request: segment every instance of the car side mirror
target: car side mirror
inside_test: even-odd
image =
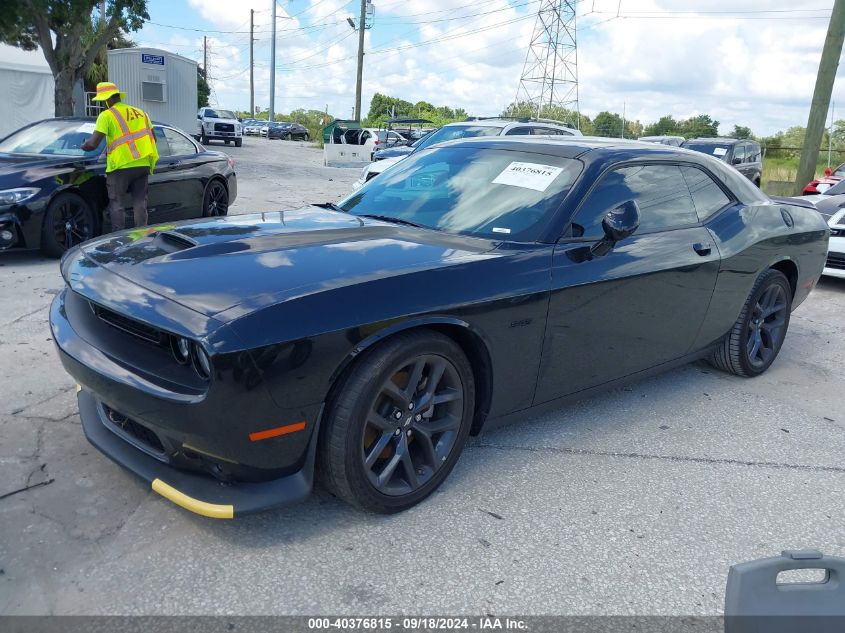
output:
[[[638,228],[640,221],[640,213],[637,203],[633,200],[629,200],[609,211],[602,220],[602,226],[605,236],[590,249],[592,256],[604,256],[620,241],[632,235]]]
[[[733,158],[731,162],[731,164],[735,165],[743,163],[741,158]]]
[[[202,117],[202,115],[198,113],[197,115],[197,119],[201,119]]]

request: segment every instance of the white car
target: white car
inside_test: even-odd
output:
[[[422,138],[413,144],[414,150],[405,156],[385,159],[371,163],[363,169],[360,177],[352,185],[355,191],[376,176],[413,153],[436,143],[463,138],[490,136],[528,135],[543,136],[555,135],[560,136],[583,136],[579,130],[557,122],[539,119],[521,119],[517,120],[497,118],[488,118],[447,124],[436,131]]]
[[[244,124],[243,133],[246,135],[256,136],[260,135],[260,132],[263,127],[266,127],[266,123],[262,121],[255,121]]]
[[[242,126],[236,115],[231,111],[207,107],[202,107],[197,114],[197,121],[198,129],[197,138],[203,145],[207,145],[212,140],[221,140],[228,144],[233,141],[236,147],[242,147]]]
[[[830,235],[827,260],[822,274],[834,277],[845,278],[845,180],[842,180],[819,194],[797,196],[795,199],[813,203],[815,207],[828,223],[830,230]]]

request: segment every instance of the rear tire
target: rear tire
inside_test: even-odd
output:
[[[472,369],[463,351],[449,338],[439,333],[422,330],[395,335],[366,353],[358,360],[329,404],[320,433],[318,474],[323,482],[336,496],[357,507],[379,513],[389,514],[403,511],[422,501],[439,487],[457,462],[469,432],[474,410],[475,387]]]
[[[205,192],[203,200],[203,217],[219,217],[226,216],[228,211],[228,193],[225,186],[220,180],[215,178],[208,185]]]
[[[752,377],[762,374],[771,366],[781,349],[789,324],[792,299],[792,291],[788,280],[784,274],[777,270],[769,269],[758,278],[731,331],[713,352],[708,360],[716,368],[739,376]]]
[[[48,255],[54,257],[61,257],[68,249],[94,237],[96,233],[96,224],[94,212],[88,204],[79,194],[67,192],[58,195],[51,201],[45,213],[42,228],[41,248]]]

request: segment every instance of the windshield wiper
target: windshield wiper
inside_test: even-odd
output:
[[[430,228],[430,227],[404,219],[391,216],[372,214],[359,214],[358,217],[364,217],[377,220],[420,228]]]
[[[311,205],[316,207],[329,209],[334,211],[346,213],[346,211],[333,202],[328,202],[324,203],[316,204]]]

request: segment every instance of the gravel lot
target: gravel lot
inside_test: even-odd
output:
[[[0,495],[32,484],[47,484],[0,499],[0,614],[486,614],[715,614],[721,612],[727,570],[734,563],[807,546],[845,556],[845,465],[845,411],[841,399],[845,352],[842,331],[845,282],[825,279],[794,316],[781,356],[769,372],[756,380],[739,379],[697,364],[474,438],[443,488],[422,505],[396,517],[360,514],[320,490],[302,505],[225,523],[195,516],[167,502],[87,444],[79,424],[73,383],[60,366],[50,338],[46,308],[62,284],[55,262],[36,254],[0,254],[0,321],[4,328],[0,353]],[[247,138],[242,148],[225,148],[236,160],[240,195],[230,213],[275,210],[337,199],[348,191],[359,170],[324,168],[320,151],[305,144]]]

